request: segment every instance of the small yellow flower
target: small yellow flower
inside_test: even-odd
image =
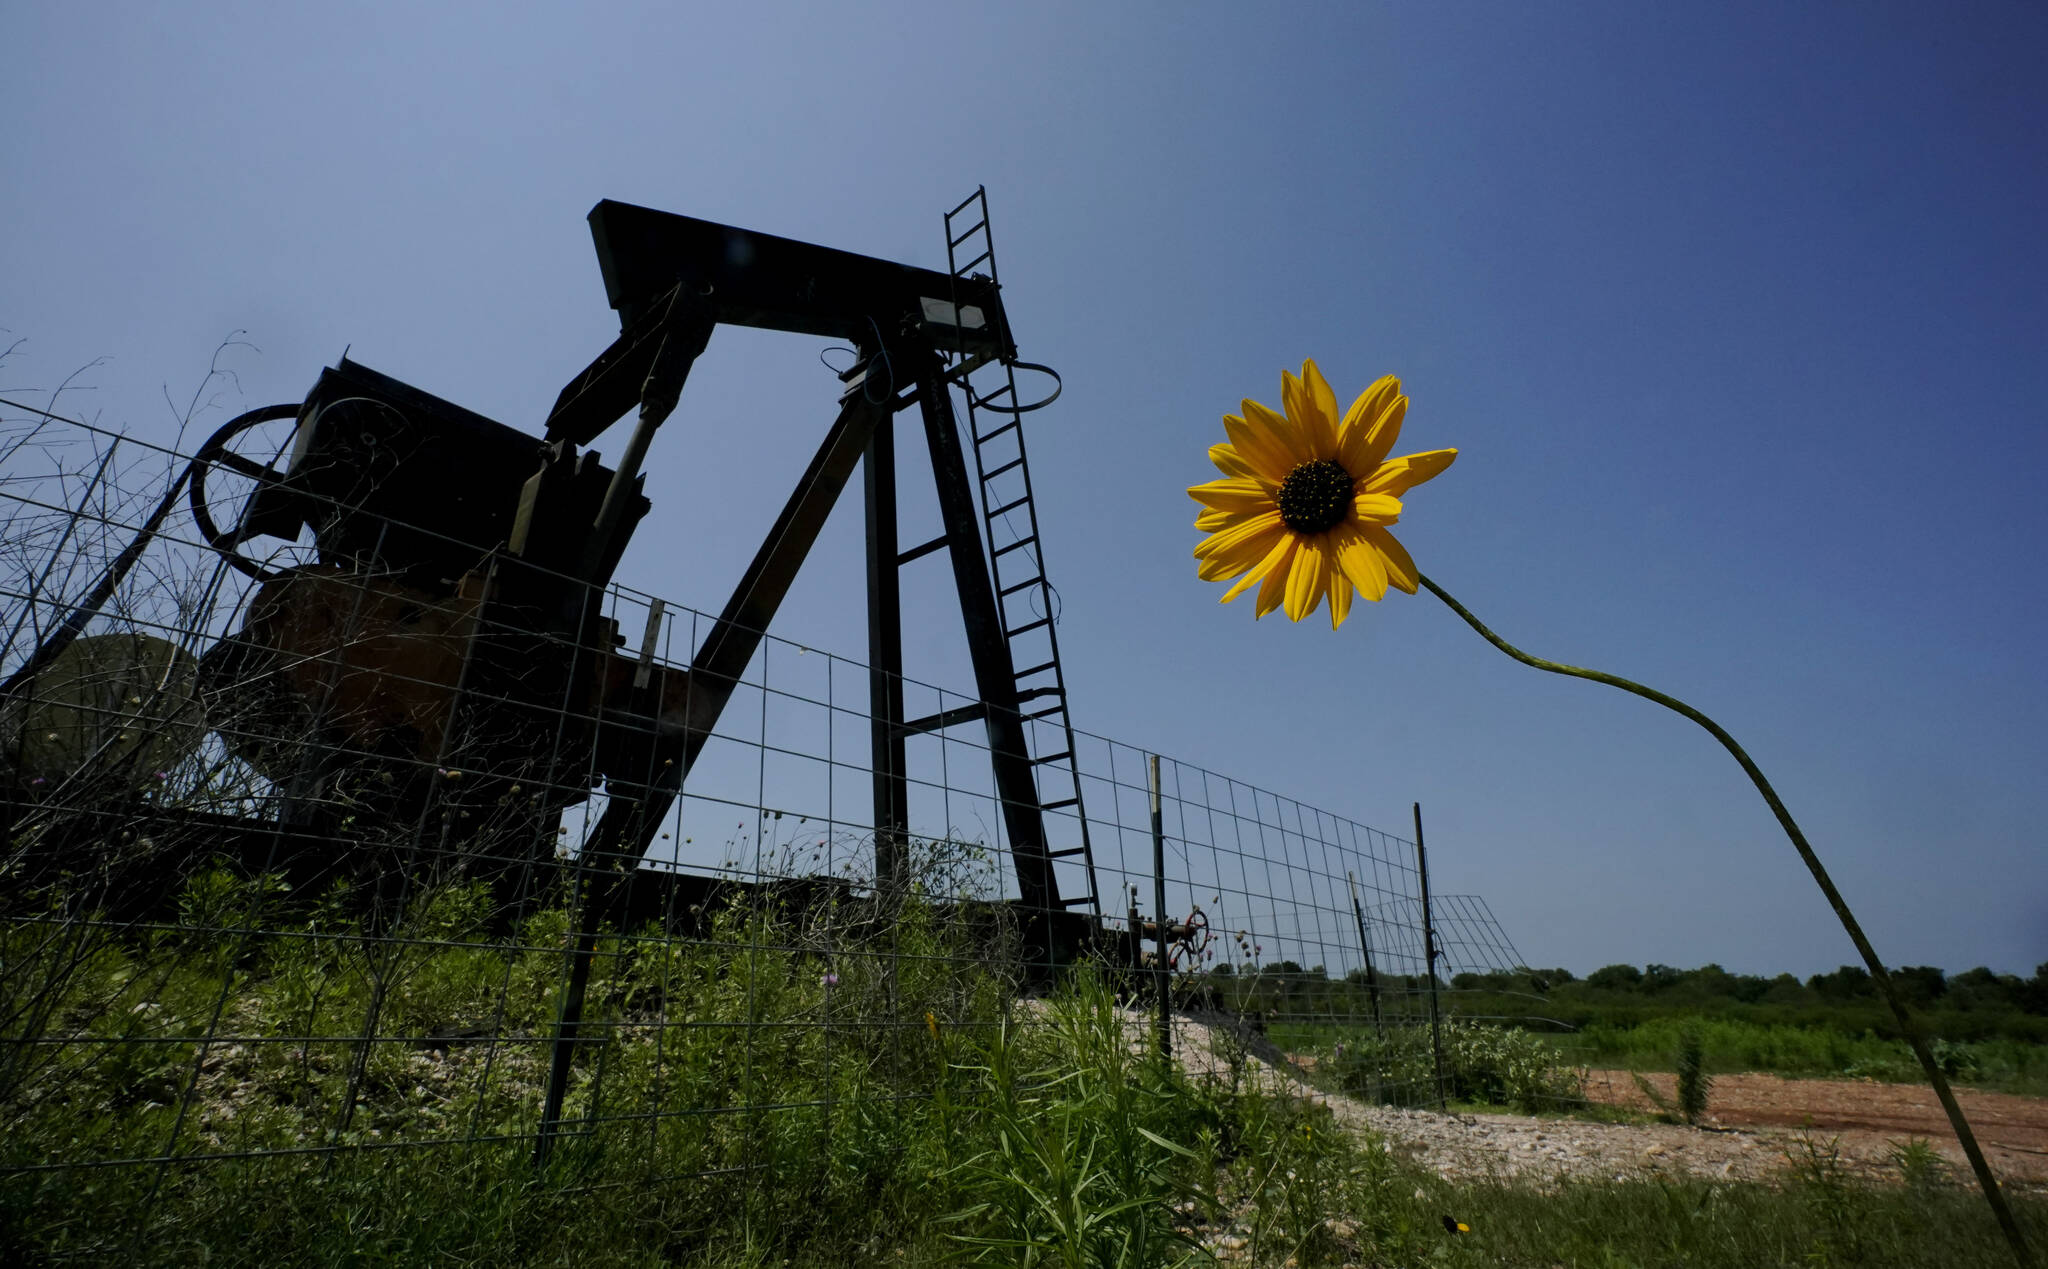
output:
[[[925,1016],[928,1030],[936,1042],[940,1037],[939,1025],[934,1013],[928,1011]]]
[[[1407,552],[1388,530],[1402,512],[1401,494],[1448,468],[1458,451],[1449,448],[1389,459],[1408,405],[1395,376],[1383,377],[1362,393],[1339,419],[1334,394],[1312,359],[1305,361],[1301,377],[1283,371],[1283,415],[1247,398],[1243,416],[1223,416],[1230,442],[1210,447],[1209,457],[1226,478],[1191,487],[1188,494],[1205,507],[1194,527],[1209,535],[1194,551],[1203,581],[1238,580],[1221,600],[1228,603],[1256,583],[1255,618],[1281,607],[1295,622],[1313,613],[1328,594],[1333,628],[1342,626],[1355,592],[1377,602],[1391,585],[1413,594],[1420,575]]]

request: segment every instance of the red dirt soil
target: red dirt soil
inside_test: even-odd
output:
[[[1867,1165],[1881,1165],[1893,1147],[1915,1137],[1926,1138],[1956,1169],[1967,1169],[1962,1151],[1931,1087],[1860,1080],[1790,1079],[1767,1074],[1745,1073],[1713,1076],[1704,1123],[1708,1127],[1808,1129],[1822,1141],[1839,1136],[1844,1155]],[[1995,1173],[2007,1181],[2032,1187],[2048,1184],[2048,1099],[1957,1087],[1956,1096]],[[1590,1100],[1648,1111],[1655,1109],[1626,1070],[1589,1070],[1584,1091]],[[1675,1103],[1675,1075],[1649,1074],[1644,1077],[1668,1104]]]

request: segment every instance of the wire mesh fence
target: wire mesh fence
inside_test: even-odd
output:
[[[491,1156],[506,1170],[573,1159],[585,1185],[688,1178],[712,1200],[747,1203],[751,1176],[802,1170],[818,1144],[880,1104],[930,1097],[943,1083],[949,1043],[1011,1026],[1032,995],[1077,964],[1096,964],[1137,1004],[1163,969],[1179,1018],[1264,1037],[1307,1083],[1383,1101],[1430,1105],[1443,1096],[1554,1108],[1582,1096],[1572,1071],[1501,1038],[1541,1023],[1540,982],[1503,992],[1522,958],[1477,895],[1432,900],[1439,964],[1429,968],[1414,843],[1184,762],[1160,762],[1157,839],[1147,751],[1083,732],[1031,735],[1034,755],[1070,744],[1078,791],[1041,790],[1042,842],[1013,841],[983,727],[971,721],[903,736],[904,814],[878,817],[872,667],[763,633],[743,675],[711,684],[700,667],[732,623],[616,585],[572,596],[567,621],[531,617],[565,591],[403,520],[379,520],[376,543],[353,553],[304,538],[257,559],[238,553],[267,465],[202,446],[201,458],[18,406],[0,407],[0,816],[5,832],[0,961],[0,1102],[10,1127],[0,1148],[9,1212],[83,1221],[85,1210],[134,1214],[223,1166],[259,1187],[267,1169],[358,1168],[384,1157]],[[905,717],[971,717],[973,697],[903,678]],[[245,434],[283,453],[294,425],[282,414]],[[400,536],[421,568],[369,567]],[[1053,894],[1100,896],[1097,904],[1031,904],[1050,876]]]

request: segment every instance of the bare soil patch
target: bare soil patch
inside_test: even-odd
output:
[[[1925,1137],[1958,1171],[1968,1165],[1931,1087],[1864,1080],[1792,1079],[1760,1072],[1714,1076],[1705,1120],[1706,1126],[1723,1129],[1807,1132],[1824,1141],[1839,1137],[1842,1154],[1860,1165],[1883,1164],[1897,1143]],[[2048,1188],[2048,1099],[1957,1087],[1956,1095],[1994,1170],[2009,1183]],[[1584,1090],[1589,1100],[1646,1111],[1655,1109],[1628,1071],[1589,1070]],[[1643,1076],[1667,1103],[1675,1102],[1675,1075],[1650,1074]]]

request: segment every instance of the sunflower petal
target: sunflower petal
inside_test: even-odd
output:
[[[1260,403],[1248,399],[1241,402],[1247,422],[1265,427],[1281,446],[1290,464],[1281,478],[1297,464],[1313,460],[1313,454],[1306,438],[1291,418]]]
[[[1251,408],[1254,403],[1246,401],[1246,417],[1225,414],[1223,420],[1234,451],[1252,470],[1253,477],[1271,481],[1277,484],[1285,479],[1295,464],[1290,447],[1285,439],[1275,431],[1267,420],[1273,417],[1268,410],[1262,419]]]
[[[1346,412],[1340,424],[1340,437],[1360,428],[1369,428],[1393,399],[1400,394],[1400,383],[1395,375],[1386,375],[1375,381],[1356,398]]]
[[[1237,543],[1280,526],[1282,522],[1277,510],[1246,517],[1206,538],[1194,548],[1194,556],[1199,559],[1209,558],[1231,548]]]
[[[1388,494],[1373,492],[1362,492],[1353,497],[1353,513],[1360,522],[1389,524],[1397,521],[1403,509],[1399,499]]]
[[[1333,572],[1330,588],[1330,612],[1333,630],[1340,629],[1350,610],[1354,592],[1353,586],[1341,571]]]
[[[1337,561],[1345,576],[1359,592],[1369,600],[1376,602],[1384,596],[1388,585],[1387,571],[1380,553],[1372,546],[1360,525],[1342,525],[1331,533],[1337,549]]]
[[[1362,525],[1359,529],[1384,560],[1391,584],[1410,594],[1418,592],[1419,572],[1405,548],[1384,528],[1374,525]]]
[[[1317,458],[1335,459],[1340,422],[1335,394],[1313,360],[1308,358],[1304,362],[1302,378],[1308,401],[1327,429],[1328,449],[1318,449]]]
[[[1282,393],[1285,410],[1310,459],[1331,459],[1335,457],[1336,428],[1334,416],[1323,411],[1309,387],[1292,373],[1283,371]],[[1304,364],[1305,371],[1313,368],[1312,361]]]
[[[1253,478],[1236,477],[1192,486],[1187,491],[1190,497],[1213,509],[1223,511],[1247,511],[1273,509],[1274,503],[1269,490]]]
[[[1229,603],[1251,586],[1260,582],[1269,576],[1274,568],[1292,551],[1295,539],[1292,534],[1283,533],[1273,547],[1225,593],[1219,602]]]
[[[1256,597],[1255,620],[1281,606],[1298,556],[1301,539],[1298,534],[1286,534],[1281,547],[1277,548]]]
[[[1396,396],[1386,407],[1369,429],[1363,431],[1361,438],[1355,442],[1351,454],[1352,460],[1361,465],[1346,470],[1374,471],[1384,460],[1398,438],[1409,400],[1406,396]]]
[[[1288,580],[1285,598],[1286,615],[1293,621],[1299,621],[1310,615],[1320,606],[1330,579],[1330,560],[1327,541],[1322,535],[1301,537],[1293,570]]]
[[[1391,432],[1384,432],[1381,425],[1397,400],[1405,414],[1406,399],[1401,396],[1399,380],[1390,374],[1377,381],[1357,398],[1347,412],[1340,429],[1338,461],[1346,470],[1355,473],[1370,473],[1389,453],[1399,430],[1401,414],[1394,416]]]
[[[1459,452],[1455,448],[1413,454],[1386,460],[1365,480],[1364,491],[1399,496],[1409,489],[1434,477],[1450,466]]]
[[[1253,466],[1228,443],[1221,443],[1210,446],[1209,457],[1212,463],[1227,476],[1254,479],[1271,486],[1275,483],[1260,476]]]
[[[1278,539],[1286,530],[1280,527],[1273,527],[1264,532],[1238,539],[1226,548],[1201,560],[1198,567],[1198,576],[1205,581],[1220,581],[1233,577],[1256,564],[1272,551]]]
[[[1243,513],[1227,512],[1204,508],[1197,516],[1194,522],[1194,529],[1205,534],[1213,533],[1237,523]]]

